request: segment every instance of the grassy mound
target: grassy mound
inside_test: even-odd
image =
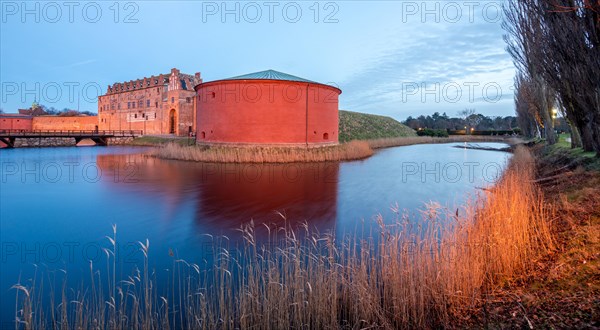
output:
[[[352,140],[367,140],[387,138],[408,137],[417,136],[414,130],[389,117],[355,112],[339,110],[339,142],[346,142]]]

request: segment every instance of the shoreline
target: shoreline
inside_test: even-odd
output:
[[[447,138],[433,137],[407,137],[366,140],[355,140],[342,144],[315,147],[293,146],[259,146],[237,145],[233,146],[223,145],[185,145],[181,143],[165,142],[153,145],[159,148],[149,152],[149,156],[164,159],[186,161],[218,163],[287,163],[310,162],[353,161],[366,159],[372,156],[380,149],[421,144],[436,144],[466,142],[498,142],[510,144],[511,150],[515,145],[524,143],[520,138],[502,136],[498,137],[484,136],[452,136]]]
[[[529,272],[510,278],[505,285],[498,287],[486,297],[481,306],[469,317],[457,322],[453,327],[460,328],[482,327],[491,328],[596,328],[600,323],[600,276],[600,187],[600,160],[591,152],[585,152],[580,148],[571,148],[565,137],[559,137],[559,143],[549,146],[544,143],[531,143],[526,145],[533,155],[535,174],[533,183],[540,193],[544,206],[554,214],[546,220],[550,228],[555,247],[553,252],[536,260],[531,260],[531,268]]]

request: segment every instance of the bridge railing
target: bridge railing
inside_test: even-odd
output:
[[[86,136],[113,136],[117,137],[138,136],[143,135],[143,130],[25,130],[1,129],[0,134],[4,135],[15,136]]]

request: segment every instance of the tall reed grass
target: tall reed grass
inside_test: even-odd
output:
[[[453,319],[476,310],[488,296],[507,281],[527,273],[534,263],[554,248],[549,226],[552,214],[535,185],[533,160],[528,151],[520,146],[500,181],[458,212],[445,210],[436,204],[430,204],[419,219],[411,219],[394,207],[397,218],[393,222],[377,217],[378,229],[366,237],[347,235],[343,237],[312,232],[307,225],[298,229],[267,227],[271,244],[257,241],[256,228],[250,223],[239,228],[244,242],[241,249],[231,249],[226,240],[215,238],[214,261],[208,264],[196,263],[174,258],[172,270],[165,293],[159,293],[157,282],[149,268],[149,242],[138,242],[144,258],[139,270],[124,278],[115,277],[116,227],[108,241],[106,274],[98,273],[91,267],[92,287],[85,289],[48,286],[42,276],[33,278],[28,284],[15,284],[18,327],[41,329],[45,328],[146,329],[195,328],[200,329],[267,328],[438,328],[452,325]],[[44,304],[43,296],[50,294],[60,305]]]

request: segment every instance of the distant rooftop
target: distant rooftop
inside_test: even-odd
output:
[[[292,81],[301,82],[318,83],[316,82],[278,71],[272,70],[263,71],[242,75],[233,77],[226,79],[222,80],[247,80],[245,79],[251,80],[255,79],[262,80],[277,80]]]

